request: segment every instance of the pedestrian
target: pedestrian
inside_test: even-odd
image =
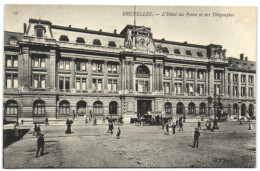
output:
[[[108,129],[107,133],[109,133],[111,130],[111,123],[112,125],[111,120],[108,120]]]
[[[175,134],[176,125],[174,123],[171,125],[172,129],[172,133]]]
[[[37,126],[35,122],[34,124],[34,131],[33,136],[34,136],[36,132],[37,134]]]
[[[179,127],[179,121],[180,120],[176,119],[176,127]]]
[[[199,133],[198,128],[195,128],[194,135],[194,142],[193,146],[194,148],[198,148],[199,144],[199,140],[200,132]]]
[[[19,131],[16,124],[15,126],[14,124],[14,132],[15,138],[18,138],[19,136]]]
[[[208,130],[211,130],[211,122],[209,120],[208,126]]]
[[[111,134],[113,134],[113,122],[111,122]]]
[[[39,126],[38,124],[36,131],[36,135],[41,132],[40,124]]]
[[[65,133],[70,134],[71,132],[71,128],[72,120],[71,122],[68,118],[66,122],[67,127],[67,131],[66,129]]]
[[[252,130],[252,123],[249,119],[249,130]]]
[[[201,123],[198,119],[198,129],[201,130]]]
[[[169,125],[170,124],[166,123],[166,134],[169,135]]]
[[[116,134],[117,138],[117,139],[121,139],[120,138],[121,131],[119,127],[118,126],[117,136]]]
[[[45,121],[45,125],[49,125],[48,121],[48,117],[46,117]]]
[[[43,154],[44,148],[44,142],[45,144],[44,140],[44,136],[43,138],[44,134],[40,133],[38,133],[37,138],[38,136],[37,145],[37,149],[36,156],[37,158],[40,150],[41,150],[40,156],[44,155]]]
[[[164,131],[164,121],[162,121],[162,128]]]
[[[183,131],[183,122],[180,122],[179,125],[179,131]]]

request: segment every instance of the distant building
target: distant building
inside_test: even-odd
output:
[[[226,51],[221,45],[211,44],[206,46],[181,42],[153,39],[151,28],[128,25],[118,34],[116,30],[112,33],[77,28],[54,25],[49,21],[30,19],[28,27],[24,23],[24,33],[17,33],[5,31],[4,48],[5,74],[4,79],[4,116],[6,120],[16,120],[17,116],[21,119],[42,117],[55,118],[63,118],[72,117],[74,113],[80,115],[95,116],[99,119],[107,117],[123,117],[126,121],[131,117],[141,116],[148,113],[154,115],[162,115],[168,117],[176,117],[185,116],[189,118],[214,117],[214,114],[225,113],[232,119],[237,119],[242,117],[255,116],[256,86],[256,63],[249,61],[242,53],[239,59],[226,57]]]

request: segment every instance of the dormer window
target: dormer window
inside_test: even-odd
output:
[[[186,50],[185,53],[186,55],[191,56],[192,54],[190,50]]]
[[[174,54],[180,55],[181,53],[179,49],[174,49]]]
[[[85,44],[85,42],[84,38],[80,37],[77,37],[76,42],[76,43],[80,43]]]
[[[67,41],[68,42],[69,41],[68,36],[64,35],[61,35],[59,39],[61,41]]]
[[[161,51],[162,49],[162,52],[167,53],[169,53],[169,51],[167,47],[162,47]]]
[[[34,26],[34,27],[36,34],[37,37],[44,37],[44,35],[46,31],[45,27],[41,25],[38,25]]]
[[[197,56],[202,57],[203,57],[203,56],[202,52],[197,52]]]
[[[112,47],[116,47],[116,45],[114,41],[109,41],[108,46]]]
[[[18,40],[16,36],[10,36],[9,41],[9,45],[17,45],[17,42]]]
[[[94,39],[93,41],[93,45],[101,45],[101,43],[99,39]]]

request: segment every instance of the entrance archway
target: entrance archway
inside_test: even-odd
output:
[[[86,113],[86,102],[84,101],[79,101],[77,104],[77,114],[80,115],[85,115]]]
[[[142,117],[144,114],[148,114],[149,111],[153,111],[152,110],[151,106],[152,100],[139,100],[137,101],[137,105],[138,109],[137,107],[138,112],[137,115],[138,117]]]
[[[250,104],[249,107],[249,116],[252,117],[254,116],[254,108],[253,104]]]

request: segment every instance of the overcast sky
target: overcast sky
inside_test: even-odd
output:
[[[249,60],[256,60],[256,7],[199,7],[153,6],[136,6],[136,12],[152,12],[153,16],[136,16],[136,25],[151,27],[154,38],[159,39],[164,38],[167,40],[183,42],[186,41],[189,43],[207,45],[211,43],[222,45],[224,49],[227,49],[227,57],[237,57],[238,59],[240,53],[244,53],[245,56],[248,56]],[[112,32],[115,28],[119,32],[128,24],[134,24],[134,16],[123,16],[123,12],[134,12],[134,6],[81,6],[77,5],[71,6],[67,5],[6,5],[5,8],[4,24],[5,24],[4,30],[7,31],[23,32],[23,23],[28,23],[29,18],[41,19],[50,21],[55,25],[67,26],[72,24],[72,27],[81,28],[87,27],[92,30],[97,30],[101,29],[105,32]],[[179,13],[182,12],[185,16],[162,16],[163,12]],[[213,17],[213,13],[217,13],[226,14],[230,13],[234,17]],[[203,16],[206,12],[211,15],[207,17],[204,16],[199,17],[202,12]],[[197,14],[197,16],[191,16],[192,13]],[[190,16],[186,16],[188,12]]]

